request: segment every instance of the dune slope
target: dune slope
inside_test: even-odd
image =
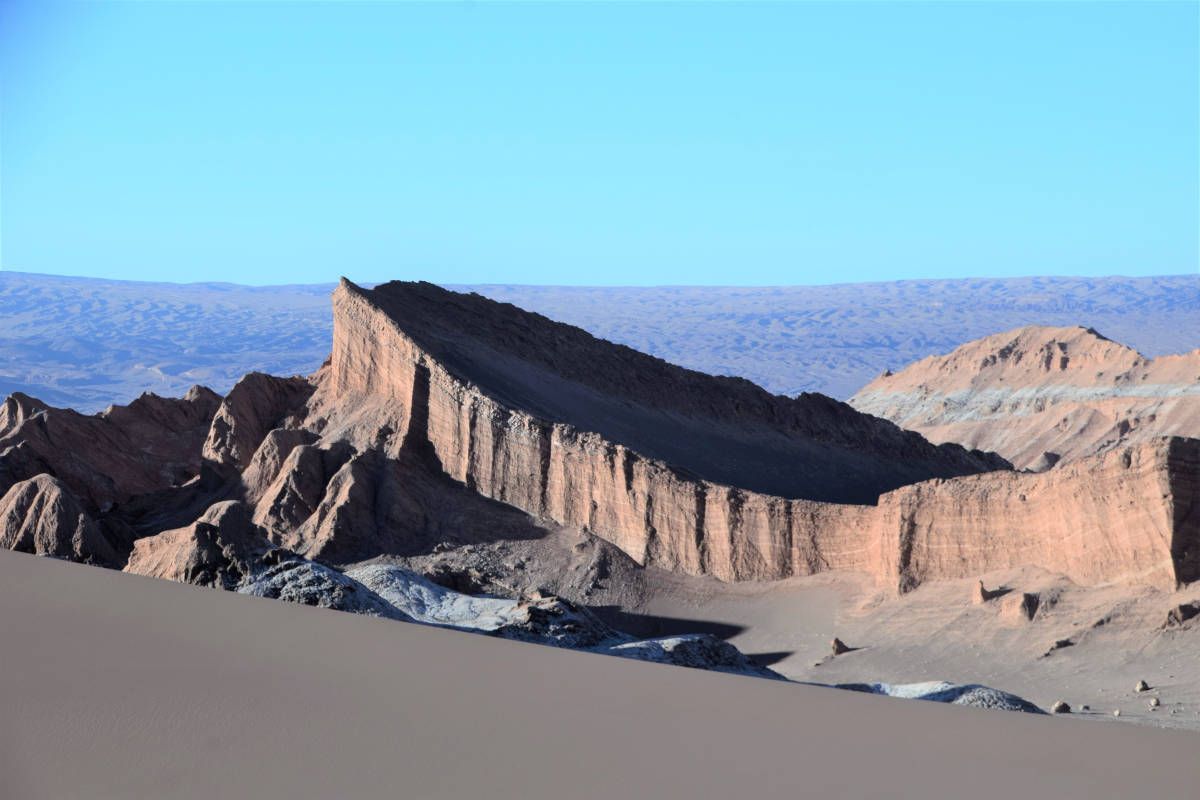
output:
[[[1104,798],[1189,795],[1200,782],[1195,735],[965,709],[612,659],[283,604],[0,551],[0,637],[21,646],[7,648],[0,694],[0,793],[11,799],[153,796],[165,800],[240,795],[262,798],[400,796],[431,798],[789,797],[958,797],[1005,800],[1017,797]]]

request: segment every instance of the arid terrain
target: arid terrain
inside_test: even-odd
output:
[[[1148,359],[1087,329],[1030,327],[971,343],[875,381],[847,404],[819,394],[775,395],[746,380],[692,371],[513,305],[424,283],[393,282],[366,289],[344,280],[332,293],[332,347],[327,359],[308,376],[245,375],[224,396],[197,385],[175,400],[149,394],[90,416],[15,392],[0,406],[0,547],[115,569],[78,596],[99,591],[119,605],[162,594],[154,578],[374,617],[348,635],[412,640],[408,629],[437,628],[559,649],[727,673],[799,693],[826,692],[857,708],[861,692],[1060,716],[1088,720],[1200,731],[1200,447],[1195,354]],[[1012,758],[1053,751],[1050,728],[1030,728]],[[202,611],[190,611],[178,635],[191,642],[213,626]],[[24,576],[38,563],[5,553],[0,569]],[[319,614],[306,640],[316,642],[343,619]],[[162,601],[195,607],[214,594],[180,591]],[[47,579],[63,582],[87,569],[54,566]],[[1046,419],[1087,420],[1072,437]],[[552,650],[526,646],[534,661]],[[7,626],[34,624],[10,613]],[[30,785],[53,786],[28,771]],[[179,786],[204,785],[194,774]]]
[[[1200,276],[1193,274],[1149,278],[1038,277],[1001,279],[921,280],[822,286],[744,287],[568,287],[493,285],[450,288],[475,291],[580,327],[597,336],[705,373],[744,377],[774,393],[792,395],[808,390],[845,400],[878,375],[934,354],[946,353],[971,340],[1027,325],[1088,326],[1151,357],[1195,349],[1200,328]],[[142,283],[0,271],[0,396],[19,390],[52,404],[90,413],[130,401],[145,391],[177,397],[197,382],[224,394],[248,371],[284,375],[312,373],[328,355],[333,337],[328,298],[333,284],[252,287],[227,284]]]
[[[977,800],[1008,800],[1014,796],[1067,798],[1188,797],[1200,778],[1194,736],[1122,725],[1087,725],[1051,717],[956,708],[599,657],[273,602],[0,551],[0,635],[22,646],[5,649],[0,726],[0,784],[6,797],[44,799],[153,797],[168,800],[237,796],[264,798],[400,796],[452,800],[468,797],[681,798],[737,796],[752,786],[757,797],[915,798],[971,796]]]

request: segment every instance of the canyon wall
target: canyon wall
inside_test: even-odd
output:
[[[460,365],[449,366],[436,338],[424,332],[421,345],[405,330],[406,320],[384,312],[367,292],[345,282],[336,292],[333,357],[315,398],[325,436],[365,445],[387,439],[391,448],[418,447],[430,449],[448,475],[477,492],[556,523],[585,529],[615,544],[640,563],[728,580],[765,580],[832,570],[870,572],[883,584],[905,590],[927,580],[970,576],[1030,562],[1086,583],[1133,579],[1164,587],[1195,578],[1200,523],[1194,510],[1200,482],[1200,441],[1160,440],[1124,448],[1040,476],[1003,471],[924,481],[883,493],[873,505],[786,498],[705,479],[594,432],[515,408],[512,385],[493,389],[469,379]],[[484,352],[480,359],[505,357]]]

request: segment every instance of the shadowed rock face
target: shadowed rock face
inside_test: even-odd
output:
[[[13,550],[109,566],[120,565],[118,556],[94,520],[89,517],[62,482],[46,474],[41,474],[12,486],[0,500],[0,547]]]
[[[92,512],[104,511],[135,496],[162,489],[186,481],[200,472],[201,448],[221,399],[205,387],[194,387],[181,399],[166,399],[148,393],[127,406],[114,406],[99,414],[88,416],[66,409],[53,408],[19,393],[8,397],[0,410],[0,488],[6,489],[14,483],[43,473],[55,476]]]
[[[253,524],[250,508],[234,500],[214,503],[197,521],[185,528],[170,530],[137,540],[125,568],[127,572],[187,583],[233,589],[252,569],[270,547],[264,532]]]
[[[894,374],[883,375],[864,387],[849,402],[857,409],[886,418],[939,442],[954,442],[999,452],[1019,467],[1042,471],[1084,456],[1164,436],[1196,436],[1200,430],[1200,350],[1148,359],[1133,349],[1107,339],[1092,329],[1030,326],[967,343],[947,355],[928,357]]]

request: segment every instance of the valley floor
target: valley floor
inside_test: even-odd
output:
[[[1000,596],[976,603],[977,581],[945,581],[926,585],[903,597],[886,596],[864,579],[847,576],[818,576],[768,584],[736,584],[665,576],[654,582],[662,586],[639,607],[648,616],[695,621],[727,634],[729,642],[790,679],[823,683],[948,681],[956,683],[980,683],[1020,695],[1048,710],[1058,699],[1069,703],[1076,718],[1200,730],[1200,618],[1165,628],[1169,608],[1200,599],[1200,585],[1172,594],[1136,586],[1079,587],[1034,568],[984,575],[985,586]],[[1032,620],[1019,613],[1019,601],[1027,593],[1041,598]],[[831,658],[830,642],[836,635],[855,651]],[[1151,690],[1135,692],[1138,681],[1145,681]]]
[[[11,799],[80,797],[475,797],[956,797],[960,798],[1190,796],[1200,781],[1194,735],[1122,725],[1088,725],[1053,717],[983,711],[634,662],[281,603],[0,551],[0,640],[5,642],[0,700],[0,794]],[[906,647],[902,638],[883,644],[869,625],[856,629],[843,600],[847,586],[816,581],[771,590],[796,593],[794,611],[804,630],[786,643],[796,654],[778,663],[801,678],[817,652],[824,618],[849,642],[869,646],[815,670],[824,681]],[[662,613],[752,618],[786,628],[792,612],[772,599],[768,616],[754,587],[739,587],[742,597],[706,600],[697,588],[645,602]],[[1081,641],[1064,668],[1060,674],[1091,674],[1083,665],[1092,642]],[[943,623],[931,618],[904,635],[922,638]],[[733,636],[751,650],[760,629],[749,627]],[[937,677],[953,678],[962,663],[946,658]],[[932,665],[914,661],[912,677]]]
[[[977,603],[978,580],[932,581],[901,597],[884,592],[865,576],[842,573],[758,583],[733,583],[639,567],[611,545],[587,535],[561,528],[542,539],[483,543],[396,561],[424,573],[472,573],[479,578],[478,590],[516,597],[538,587],[590,608],[615,627],[641,637],[703,632],[720,636],[760,663],[792,680],[827,684],[880,682],[898,684],[943,680],[963,684],[982,684],[1019,695],[1048,710],[1060,699],[1072,706],[1072,718],[1200,730],[1200,615],[1177,626],[1166,626],[1168,611],[1184,603],[1200,603],[1200,583],[1173,594],[1128,582],[1087,588],[1033,567],[981,575],[991,599]],[[856,650],[831,659],[830,642],[836,636]],[[1019,608],[1025,595],[1035,596],[1037,608],[1030,619]],[[1139,680],[1148,683],[1150,692],[1133,691]]]

